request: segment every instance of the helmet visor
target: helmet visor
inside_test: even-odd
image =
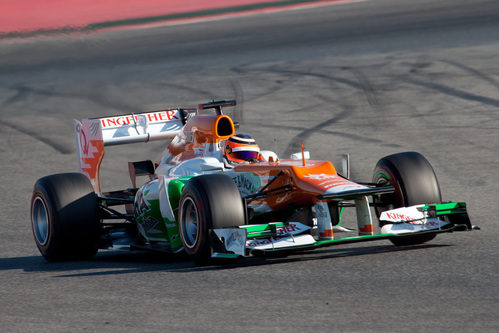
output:
[[[245,161],[251,159],[258,159],[259,153],[258,151],[254,151],[243,150],[239,151],[232,151],[230,154],[230,158],[234,160],[238,160]]]

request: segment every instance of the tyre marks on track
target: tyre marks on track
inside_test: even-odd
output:
[[[368,103],[374,111],[380,111],[381,107],[382,107],[380,99],[378,96],[378,93],[374,86],[370,81],[363,71],[358,68],[353,68],[351,71],[358,81],[360,88],[364,94]]]
[[[420,137],[412,135],[415,141],[421,141],[420,145],[431,146],[425,154],[429,158],[437,169],[456,180],[460,186],[469,187],[477,186],[484,187],[485,192],[493,181],[494,175],[486,175],[474,172],[468,173],[467,177],[461,177],[464,170],[477,169],[484,165],[493,165],[497,151],[497,136],[493,133],[499,129],[499,99],[495,98],[499,85],[497,70],[494,66],[480,67],[481,62],[471,60],[465,63],[452,59],[443,59],[439,55],[425,57],[424,61],[403,64],[408,71],[408,75],[399,75],[395,77],[398,82],[412,86],[415,90],[420,89],[420,95],[427,96],[428,100],[435,100],[436,107],[432,108],[417,106],[418,110],[412,112],[413,118],[417,116],[423,118],[417,121],[420,126],[423,122],[428,130],[440,133],[435,136],[452,138],[450,145],[445,146],[434,140],[432,136]],[[444,112],[450,109],[449,116],[443,117]],[[469,151],[464,155],[455,152]],[[429,105],[422,101],[421,105]]]
[[[56,117],[52,117],[55,111],[61,109],[61,113],[66,107],[71,113],[71,100],[76,99],[96,105],[102,106],[101,110],[116,110],[112,113],[136,112],[137,111],[124,101],[112,101],[104,88],[97,93],[89,95],[84,91],[62,91],[66,87],[57,88],[47,87],[43,89],[35,88],[25,85],[11,86],[9,90],[15,92],[1,102],[2,110],[2,116],[0,120],[0,125],[7,127],[32,138],[47,145],[59,153],[65,155],[74,153],[73,142],[66,139],[61,140],[55,136],[59,133],[48,132],[44,131],[46,122],[58,122],[62,118]],[[29,104],[37,104],[41,101],[43,105],[49,100],[58,100],[56,99],[66,100],[67,107],[63,105],[57,105],[55,109],[40,109],[36,106],[27,107],[23,102],[30,101]],[[84,116],[91,117],[90,113]],[[10,109],[14,111],[5,111]]]
[[[497,99],[476,94],[455,88],[451,87],[447,85],[434,82],[431,82],[420,80],[413,78],[408,78],[405,80],[409,83],[431,90],[454,97],[465,100],[470,101],[477,102],[482,104],[486,104],[491,106],[499,108],[499,99]]]
[[[38,132],[34,130],[26,128],[17,124],[13,122],[7,121],[3,119],[0,119],[0,125],[10,128],[18,132],[28,136],[45,144],[49,146],[57,152],[65,155],[74,153],[72,147],[71,149],[60,143],[50,138],[45,137]]]
[[[304,128],[296,126],[281,125],[278,127],[298,131],[282,153],[286,156],[300,150],[300,142],[306,143],[312,136],[325,134],[338,136],[365,143],[386,144],[381,140],[356,133],[328,129],[333,125],[356,116],[357,107],[342,99],[337,92],[344,95],[344,91],[353,96],[359,92],[365,97],[376,117],[383,117],[383,107],[382,98],[378,90],[361,68],[345,66],[334,66],[319,74],[308,68],[278,68],[271,66],[257,69],[245,69],[244,73],[256,72],[276,74],[281,84],[253,98],[260,98],[275,94],[291,85],[298,84],[306,77],[317,80],[313,85],[328,86],[331,94],[327,95],[322,92],[314,92],[311,87],[311,98],[305,102],[307,105],[295,109],[284,111],[289,114],[307,112],[321,109],[322,113],[318,118],[320,122],[310,127]],[[389,143],[389,147],[397,147],[400,145]],[[329,110],[326,115],[323,110]],[[334,75],[328,73],[342,73]],[[239,74],[242,69],[238,69]],[[265,127],[265,124],[259,126]]]
[[[311,137],[315,134],[322,134],[324,129],[334,124],[343,119],[347,118],[350,113],[350,110],[342,110],[339,114],[335,114],[332,118],[321,122],[312,127],[304,129],[295,136],[288,145],[284,151],[284,156],[288,156],[296,152],[300,151],[301,147],[300,144],[303,143],[305,144],[308,140]]]
[[[13,86],[9,89],[16,92],[14,95],[6,99],[2,104],[4,106],[8,106],[17,102],[21,102],[33,97],[40,96],[43,98],[52,98],[75,99],[86,101],[90,101],[94,104],[100,106],[105,110],[113,110],[120,113],[129,112],[136,112],[137,110],[124,100],[118,99],[113,100],[112,95],[108,90],[109,87],[113,88],[112,86],[105,83],[103,83],[101,88],[96,90],[97,92],[90,94],[83,90],[73,91],[75,90],[65,90],[69,88],[63,86],[59,88],[50,86],[45,89],[33,88],[26,85]],[[88,91],[93,90],[90,87]]]
[[[467,72],[480,79],[499,89],[499,82],[495,79],[481,71],[474,68],[470,66],[460,63],[456,61],[446,60],[440,60],[440,62],[448,64]]]
[[[240,125],[244,125],[245,121],[244,116],[244,101],[245,97],[244,95],[244,91],[241,85],[238,80],[232,79],[231,78],[230,83],[231,87],[234,93],[234,97],[237,102],[236,106],[232,109],[232,116],[231,118]]]
[[[459,62],[450,60],[442,60],[426,58],[424,62],[412,63],[407,65],[411,66],[410,72],[411,76],[397,76],[398,80],[418,86],[428,90],[433,91],[463,100],[468,101],[475,102],[495,107],[499,107],[499,99],[480,94],[475,93],[451,86],[457,82],[452,80],[450,75],[442,76],[444,74],[439,70],[430,74],[429,68],[433,66],[438,66],[438,64],[446,64],[466,73],[470,74],[470,79],[475,78],[480,81],[485,82],[496,89],[499,89],[499,82],[492,77],[477,69]],[[437,81],[445,81],[445,83],[441,83]]]

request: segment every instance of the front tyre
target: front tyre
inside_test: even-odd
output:
[[[41,254],[49,261],[53,261],[91,258],[96,254],[99,235],[99,221],[97,199],[93,189],[87,177],[79,173],[65,173],[44,177],[38,180],[34,187],[31,203],[31,214],[32,228],[35,242]]]
[[[375,208],[378,219],[382,211],[421,204],[441,203],[441,196],[439,184],[433,169],[424,156],[416,152],[404,152],[387,156],[379,160],[375,168],[373,176],[373,182],[380,185],[390,185],[394,187],[395,193],[374,196]],[[402,246],[420,244],[428,241],[434,238],[436,234],[422,234],[422,235],[395,237],[390,239],[392,243],[398,246]],[[384,226],[380,222],[380,227]]]
[[[243,203],[239,190],[233,181],[229,176],[222,174],[210,174],[203,175],[190,179],[184,188],[180,199],[179,208],[179,232],[186,252],[196,263],[200,265],[208,263],[211,257],[211,252],[209,236],[210,229],[229,227],[236,227],[244,224],[245,220],[245,215]]]

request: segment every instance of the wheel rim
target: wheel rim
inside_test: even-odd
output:
[[[196,244],[198,236],[199,228],[199,216],[197,208],[193,200],[188,196],[184,201],[182,205],[181,231],[184,242],[184,246],[189,248],[193,248]]]
[[[49,227],[49,221],[47,208],[44,201],[40,197],[36,197],[33,203],[32,216],[32,224],[35,237],[37,242],[41,245],[45,245],[48,241]]]

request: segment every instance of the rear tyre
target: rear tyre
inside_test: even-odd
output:
[[[185,186],[180,199],[179,208],[179,231],[186,253],[199,265],[210,263],[211,253],[209,234],[210,229],[243,226],[245,222],[245,215],[243,202],[239,191],[233,180],[229,176],[222,174],[209,174],[192,178]]]
[[[88,178],[81,173],[66,173],[52,175],[39,179],[35,184],[31,201],[31,217],[33,234],[37,246],[42,255],[49,261],[84,259],[92,258],[96,253],[99,234],[100,222],[98,212],[97,198]]]
[[[382,185],[392,185],[395,189],[394,193],[375,196],[374,201],[377,205],[375,209],[378,217],[384,211],[401,207],[420,204],[441,203],[441,196],[439,184],[433,169],[424,156],[416,152],[404,152],[387,156],[379,160],[375,168],[373,178],[374,183]],[[396,237],[389,239],[397,246],[403,246],[420,244],[428,241],[434,238],[436,234],[424,234],[422,235]],[[380,228],[384,225],[380,220]]]

